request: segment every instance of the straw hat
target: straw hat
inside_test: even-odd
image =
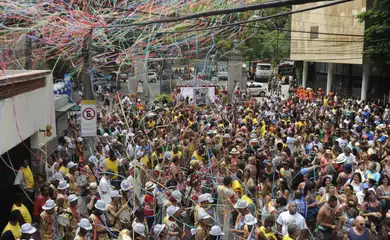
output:
[[[120,198],[123,196],[120,195],[118,190],[112,190],[110,193],[110,197],[113,198]]]
[[[145,189],[148,190],[154,189],[156,187],[156,183],[155,185],[154,183],[149,181],[149,183],[148,181],[145,185]]]
[[[59,181],[64,180],[64,179],[61,173],[57,172],[55,174],[54,172],[53,179],[54,179]]]
[[[209,219],[212,217],[204,210],[199,210],[198,215],[198,220],[204,220]]]
[[[209,235],[216,236],[223,236],[224,234],[222,231],[220,226],[216,226],[216,225],[212,227],[209,233],[211,234]]]
[[[69,203],[74,201],[78,200],[78,196],[74,195],[76,194],[71,194],[70,196],[69,194],[68,201]]]
[[[198,200],[199,204],[200,203],[207,201],[210,203],[213,203],[213,199],[211,195],[212,194],[206,193],[204,194],[199,195]]]
[[[255,225],[257,223],[257,219],[251,214],[247,214],[246,216],[245,214],[244,222],[245,224],[250,225]]]
[[[245,200],[239,199],[238,200],[234,206],[234,208],[239,209],[244,209],[248,207],[248,204]]]
[[[60,190],[64,190],[68,188],[69,188],[70,185],[64,180],[61,180],[58,185],[57,189]]]
[[[130,182],[126,179],[121,182],[121,187],[122,191],[128,191],[132,189],[133,187]]]
[[[168,216],[170,217],[175,215],[175,214],[180,208],[176,206],[172,206],[172,205],[168,207],[166,211]]]
[[[105,212],[109,209],[108,208],[106,204],[103,200],[99,200],[95,203],[94,207],[99,210],[103,212]]]
[[[236,148],[233,148],[230,152],[231,155],[238,155],[239,153]]]
[[[78,165],[72,161],[70,161],[67,165],[66,167],[69,169],[72,169],[70,168],[74,167]]]
[[[33,234],[38,230],[29,223],[26,223],[22,225],[21,228],[21,233],[24,234]]]
[[[156,235],[154,236],[159,236],[164,229],[166,225],[164,224],[157,224],[154,226],[153,233]]]
[[[56,208],[56,205],[54,201],[50,199],[49,200],[48,199],[42,207],[43,210],[50,210],[54,208],[55,206]]]
[[[93,227],[92,226],[89,220],[85,218],[82,218],[78,224],[79,227],[84,229],[88,231],[92,230]]]
[[[135,223],[133,227],[134,231],[144,237],[145,237],[145,228],[144,224],[140,223]]]

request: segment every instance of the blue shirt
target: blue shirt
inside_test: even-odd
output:
[[[297,212],[303,216],[305,219],[307,216],[307,205],[305,200],[299,199],[294,199],[293,202],[295,202],[297,206]]]

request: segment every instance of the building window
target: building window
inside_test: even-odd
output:
[[[310,39],[318,39],[318,35],[319,27],[317,26],[312,26],[310,29]]]

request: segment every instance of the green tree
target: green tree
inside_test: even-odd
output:
[[[364,54],[368,57],[378,66],[382,66],[390,64],[390,4],[390,0],[374,0],[372,8],[362,13],[357,18],[362,22],[364,21],[366,25],[365,34],[365,39],[366,43],[365,45]]]

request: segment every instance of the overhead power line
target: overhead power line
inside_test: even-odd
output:
[[[312,33],[309,31],[305,31],[285,29],[279,28],[279,29],[268,27],[262,27],[250,26],[246,24],[259,21],[267,20],[283,16],[285,16],[308,11],[335,5],[351,1],[352,0],[341,0],[321,5],[303,9],[280,13],[276,14],[249,20],[215,26],[200,28],[176,31],[170,31],[158,32],[154,34],[167,34],[184,33],[200,31],[204,31],[223,28],[229,27],[236,26],[244,25],[249,28],[265,29],[278,30],[284,32]],[[338,36],[357,37],[364,38],[364,35],[335,33],[315,32],[320,35]],[[127,24],[122,25],[114,25],[120,27],[129,27],[135,25]],[[203,22],[215,23],[216,22],[200,20]],[[105,27],[95,27],[98,28],[102,28],[113,27],[115,26],[109,26]]]
[[[315,2],[320,2],[320,0],[277,0],[264,3],[255,4],[232,8],[211,11],[198,13],[180,17],[174,18],[167,18],[148,21],[117,25],[106,26],[94,27],[95,28],[111,28],[137,26],[142,26],[154,24],[165,23],[170,23],[183,21],[193,19],[212,16],[229,14],[263,9],[268,8],[273,8],[286,6],[291,5],[296,5]],[[338,4],[353,1],[351,0],[341,0],[309,8],[300,10],[293,11],[285,13],[273,15],[276,16],[283,16],[293,14],[290,12],[302,12],[310,10],[315,9],[321,8]],[[239,25],[243,23],[255,22],[263,20],[270,19],[270,17],[262,17],[264,18],[255,19],[239,23],[233,23],[231,24]]]

